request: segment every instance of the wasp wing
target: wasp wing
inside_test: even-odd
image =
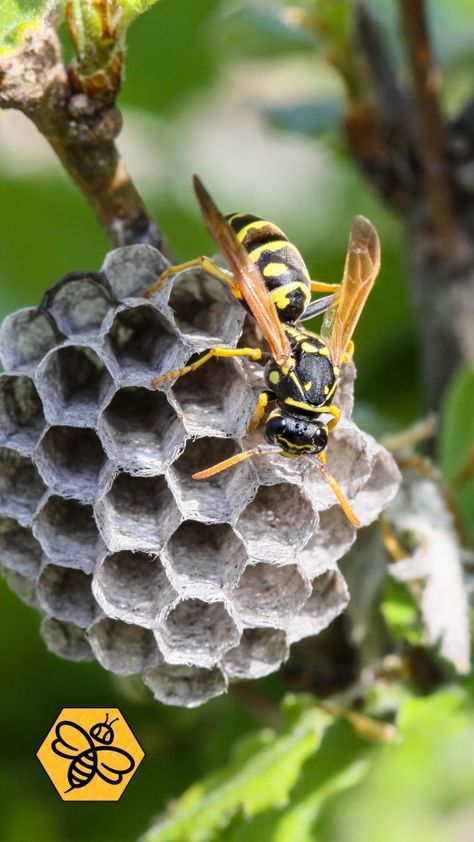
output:
[[[214,202],[198,177],[194,176],[193,181],[194,187],[207,228],[227,262],[244,299],[269,345],[273,356],[278,364],[282,364],[291,354],[289,342],[278,317],[276,309],[268,294],[265,284],[257,266],[251,262],[244,247],[237,239],[231,227]]]
[[[135,768],[135,761],[131,755],[123,749],[107,746],[100,746],[96,748],[98,765],[97,766],[97,774],[106,782],[112,784],[119,784],[125,775],[130,773]]]
[[[59,756],[70,759],[74,758],[82,752],[94,747],[94,743],[88,733],[79,725],[71,721],[63,720],[57,724],[55,731],[56,739],[52,741],[51,746],[52,751]]]
[[[355,218],[350,234],[342,284],[336,296],[336,305],[327,312],[324,320],[322,332],[323,336],[328,342],[333,365],[339,366],[348,347],[360,315],[380,269],[380,241],[376,230],[369,220],[360,215]]]

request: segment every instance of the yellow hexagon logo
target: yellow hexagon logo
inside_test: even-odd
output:
[[[118,708],[63,708],[37,752],[38,759],[61,797],[65,801],[118,801],[144,757],[144,752]]]

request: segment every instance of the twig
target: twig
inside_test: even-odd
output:
[[[365,3],[361,1],[357,4],[355,24],[361,48],[364,52],[381,108],[395,122],[401,121],[405,122],[408,108],[408,102],[405,93],[400,87],[390,53],[380,31],[380,27]]]
[[[147,243],[163,250],[163,237],[132,181],[114,143],[122,125],[121,116],[114,103],[116,91],[102,91],[100,95],[92,97],[76,91],[73,77],[64,66],[61,47],[52,19],[47,19],[40,27],[25,34],[24,44],[20,52],[0,60],[0,108],[18,108],[31,119],[53,148],[62,163],[89,203],[97,218],[115,245]]]
[[[408,56],[412,71],[417,109],[417,127],[426,182],[426,192],[428,203],[435,226],[446,247],[452,246],[459,237],[453,214],[453,205],[450,186],[447,174],[445,132],[437,96],[440,81],[435,67],[423,0],[400,0],[401,19],[406,42]]]
[[[413,204],[415,181],[413,170],[412,140],[408,118],[408,104],[406,96],[399,86],[392,60],[379,25],[362,0],[355,9],[355,30],[360,52],[365,64],[367,82],[364,102],[356,104],[349,101],[345,121],[345,129],[351,151],[366,175],[388,204],[400,213],[406,213]]]

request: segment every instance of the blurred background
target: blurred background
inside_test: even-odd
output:
[[[125,123],[118,143],[132,177],[181,260],[213,251],[192,195],[191,175],[199,173],[224,211],[249,211],[271,219],[286,232],[304,255],[313,278],[339,281],[352,217],[361,212],[376,223],[382,242],[382,272],[356,333],[357,399],[360,422],[370,430],[374,414],[383,418],[387,433],[418,420],[421,412],[417,331],[405,270],[404,237],[400,220],[378,200],[345,151],[337,123],[342,104],[341,81],[315,50],[312,38],[287,31],[269,7],[257,3],[214,0],[160,0],[129,32],[125,82],[119,100]],[[0,658],[3,680],[1,711],[0,787],[3,791],[0,832],[4,842],[91,842],[136,840],[165,805],[198,778],[225,763],[234,740],[259,724],[235,697],[221,698],[196,711],[168,709],[154,702],[131,682],[118,682],[96,665],[74,665],[47,654],[37,632],[39,619],[0,582]],[[36,129],[17,111],[0,112],[0,318],[15,309],[38,303],[44,291],[67,272],[78,269],[99,269],[110,244],[83,200]],[[391,761],[381,753],[371,779],[350,796],[329,801],[314,830],[314,840],[394,840],[405,834],[417,842],[474,838],[474,725],[470,714],[463,712],[449,738],[443,739],[444,717],[427,709],[425,730],[419,725],[411,750],[397,749]],[[65,706],[119,706],[147,752],[145,760],[119,804],[62,804],[34,757],[37,748],[61,708]],[[450,115],[470,92],[474,54],[474,16],[470,0],[434,0],[429,5],[435,46],[444,70],[443,106]],[[396,4],[385,0],[375,5],[397,44]],[[280,699],[286,689],[280,678],[262,681],[265,692]],[[393,836],[376,834],[377,821],[388,814],[394,822]],[[402,811],[392,806],[403,801]]]

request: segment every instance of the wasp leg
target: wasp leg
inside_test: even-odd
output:
[[[334,405],[324,406],[324,413],[332,414],[333,418],[326,424],[328,431],[332,431],[335,427],[339,421],[341,416],[341,409]]]
[[[168,372],[166,374],[153,378],[150,385],[154,388],[161,384],[180,377],[188,373],[196,370],[211,359],[215,357],[229,357],[233,358],[246,356],[258,362],[262,358],[263,353],[260,349],[254,348],[244,348],[232,349],[213,347],[200,358],[194,362],[187,365],[180,369]]]
[[[353,358],[354,354],[355,346],[353,341],[351,340],[349,343],[347,350],[344,354],[342,360],[342,364],[346,364],[347,363]]]
[[[235,297],[241,300],[242,296],[230,273],[216,266],[210,258],[203,256],[168,268],[162,273],[154,285],[147,290],[144,294],[146,298],[150,297],[161,289],[169,277],[185,269],[196,267],[201,269],[228,286]]]
[[[311,302],[300,317],[298,321],[303,322],[322,314],[335,305],[335,295],[329,295]]]
[[[311,292],[320,293],[337,293],[341,286],[339,283],[327,283],[316,281],[310,281],[310,286]]]
[[[260,394],[257,401],[253,415],[246,433],[250,433],[257,429],[265,413],[270,401],[275,400],[274,393],[268,390],[263,390]]]

